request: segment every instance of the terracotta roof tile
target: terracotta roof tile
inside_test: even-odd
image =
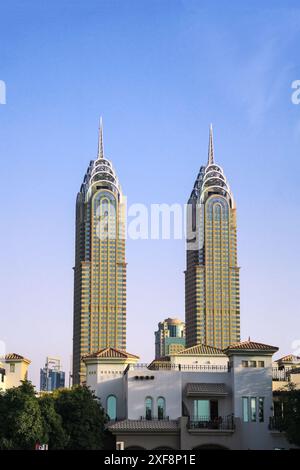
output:
[[[5,355],[5,360],[22,360],[26,362],[30,363],[31,361],[23,356],[20,355],[15,353],[9,353]]]
[[[256,342],[250,341],[243,341],[245,342],[240,342],[232,344],[225,349],[224,350],[225,352],[229,350],[237,350],[258,351],[277,351],[278,347]]]
[[[189,396],[198,396],[202,395],[207,396],[217,396],[217,395],[221,396],[228,395],[228,391],[225,384],[223,383],[187,383],[186,386],[186,395]]]
[[[108,427],[110,431],[130,431],[134,432],[139,431],[153,432],[166,431],[175,431],[173,432],[179,431],[178,424],[177,420],[125,420],[121,421],[118,421],[114,423],[109,425]]]
[[[105,348],[101,349],[94,353],[87,355],[83,356],[84,359],[103,357],[104,358],[124,358],[124,359],[128,358],[139,359],[139,357],[135,355],[129,353],[123,350],[117,349],[118,348],[113,348],[109,347],[111,348]]]
[[[192,355],[224,355],[224,352],[220,349],[207,345],[203,344],[199,344],[189,348],[187,348],[174,355]]]
[[[275,361],[276,362],[286,362],[295,363],[300,362],[300,357],[295,355],[290,354],[282,357]]]

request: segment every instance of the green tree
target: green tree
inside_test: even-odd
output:
[[[295,387],[291,382],[288,386],[286,391],[282,392],[283,410],[283,428],[290,443],[295,445],[300,446],[300,390],[295,388]]]
[[[55,408],[55,400],[52,394],[47,394],[39,398],[39,404],[41,412],[43,428],[43,435],[42,442],[48,444],[49,450],[64,449],[67,445],[69,439],[67,434],[63,427],[62,420],[61,416],[57,412]]]
[[[41,413],[38,400],[35,394],[34,388],[30,382],[25,379],[19,387],[11,388],[1,395],[0,402],[0,449],[34,449],[36,441],[40,440],[43,435],[43,425]]]
[[[63,427],[68,437],[68,442],[65,449],[102,449],[106,434],[105,429],[105,424],[107,421],[107,416],[100,403],[96,399],[95,395],[86,387],[77,386],[71,389],[62,389],[54,392],[55,408],[57,413],[61,416]]]

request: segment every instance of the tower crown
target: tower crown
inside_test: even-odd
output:
[[[115,171],[112,164],[104,155],[103,132],[103,122],[101,116],[100,121],[98,139],[98,145],[97,158],[91,161],[86,174],[84,180],[81,190],[88,198],[92,192],[92,188],[101,189],[99,188],[107,189],[113,192],[118,194],[122,191]]]
[[[230,203],[231,207],[234,207],[234,201],[233,196],[223,170],[222,167],[215,162],[213,132],[213,128],[210,124],[209,136],[208,157],[207,165],[201,167],[198,175],[191,195],[191,199],[198,199],[203,204],[211,194],[217,194],[226,198]]]

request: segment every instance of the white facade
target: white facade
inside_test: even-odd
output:
[[[87,385],[92,388],[109,414],[107,397],[114,396],[116,401],[116,414],[109,428],[116,437],[118,442],[124,442],[125,449],[136,447],[147,449],[157,448],[158,442],[167,448],[187,450],[203,446],[219,446],[231,449],[263,449],[290,448],[282,433],[269,430],[269,421],[272,416],[272,350],[234,350],[228,350],[226,354],[187,357],[181,354],[172,358],[168,365],[158,364],[155,371],[153,363],[149,366],[123,362],[118,364],[116,359],[111,363],[107,357],[104,363],[99,357],[97,363],[86,362],[87,370]],[[206,409],[207,417],[195,415],[195,409]],[[159,408],[163,402],[163,412]]]

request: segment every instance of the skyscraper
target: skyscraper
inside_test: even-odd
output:
[[[98,154],[96,160],[90,162],[78,195],[76,203],[76,239],[74,277],[74,320],[73,343],[73,384],[82,383],[85,379],[85,366],[81,359],[83,355],[90,354],[107,347],[117,348],[122,350],[126,350],[126,273],[125,250],[125,210],[124,199],[118,179],[111,163],[104,155],[102,120],[99,131]]]
[[[184,322],[176,318],[168,318],[163,321],[158,323],[158,329],[155,333],[155,359],[169,355],[177,353],[185,348],[185,326]]]
[[[223,348],[240,340],[239,270],[237,263],[237,245],[236,208],[232,193],[222,168],[215,162],[214,153],[213,133],[211,125],[209,136],[208,164],[201,167],[188,202],[187,215],[187,265],[185,273],[186,342],[186,348],[202,343],[219,348]]]
[[[65,387],[65,372],[61,370],[61,363],[59,358],[47,357],[46,360],[45,367],[42,369],[40,369],[40,391],[52,391],[56,389]]]

